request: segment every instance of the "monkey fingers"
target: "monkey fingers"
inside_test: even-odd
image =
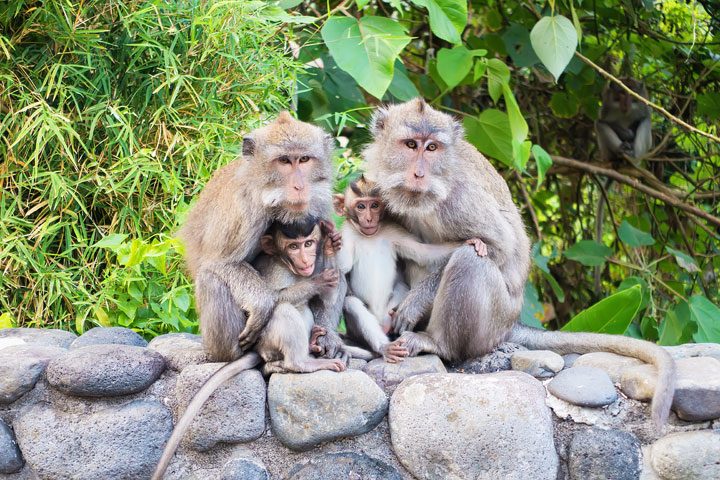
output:
[[[472,238],[468,240],[467,239],[466,243],[473,246],[478,256],[483,257],[487,256],[488,253],[487,246],[481,239],[477,238]]]
[[[322,327],[317,325],[313,325],[311,332],[311,336],[309,344],[309,349],[310,353],[320,354],[323,350],[318,343],[318,338],[326,335],[327,331],[326,329]]]
[[[261,332],[265,325],[259,322],[258,323],[254,323],[248,322],[242,332],[239,334],[238,339],[240,346],[243,351],[246,351],[255,344]]]
[[[385,361],[389,363],[398,363],[403,361],[405,357],[409,356],[409,352],[405,346],[404,347],[405,340],[401,338],[393,342],[386,345],[383,352],[383,356]]]
[[[333,250],[336,252],[340,250],[342,246],[342,236],[340,232],[336,230],[334,225],[330,222],[326,221],[321,221],[320,223],[323,233],[327,236],[330,241],[332,245]]]

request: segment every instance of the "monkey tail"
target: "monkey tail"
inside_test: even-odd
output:
[[[511,332],[509,341],[523,345],[531,349],[548,349],[561,354],[574,353],[588,353],[598,351],[603,351],[636,358],[644,362],[654,365],[657,371],[657,380],[651,405],[651,412],[653,421],[658,432],[662,432],[663,428],[668,417],[674,396],[676,369],[674,360],[665,349],[651,342],[618,335],[587,333],[548,331],[531,328],[517,323]]]
[[[357,358],[362,360],[366,360],[368,361],[378,357],[377,355],[365,349],[358,347],[345,345],[345,349],[349,355],[353,358]]]
[[[258,354],[254,352],[249,352],[238,359],[225,365],[212,375],[202,386],[194,396],[176,425],[166,445],[159,462],[152,476],[152,480],[162,480],[166,470],[185,433],[188,429],[204,404],[216,389],[226,381],[232,378],[241,372],[252,368],[260,363],[260,358]]]

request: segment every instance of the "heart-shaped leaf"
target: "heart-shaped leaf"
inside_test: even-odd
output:
[[[577,261],[582,264],[588,266],[601,266],[612,253],[612,249],[593,240],[581,240],[564,252],[564,256],[569,259]]]
[[[577,47],[578,41],[577,33],[572,22],[564,16],[557,15],[550,17],[543,17],[533,28],[530,34],[531,42],[537,56],[557,81],[572,58]]]
[[[467,0],[410,0],[413,4],[424,7],[428,10],[430,27],[433,33],[442,39],[454,44],[461,43],[461,35],[467,23]]]
[[[332,17],[324,25],[321,32],[324,41],[338,66],[352,76],[360,86],[380,100],[393,80],[394,64],[398,55],[410,41],[403,27],[397,22],[386,17],[366,16],[359,19],[344,17]]]
[[[437,55],[437,66],[438,72],[449,89],[451,89],[458,85],[468,74],[472,68],[473,60],[473,55],[464,45],[459,45],[451,49],[442,48]]]
[[[648,233],[634,227],[625,220],[623,220],[618,230],[618,234],[621,241],[634,248],[653,245],[655,241],[651,234]]]

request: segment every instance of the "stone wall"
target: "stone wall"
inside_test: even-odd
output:
[[[347,372],[262,376],[258,370],[247,371],[226,383],[212,396],[186,436],[165,477],[169,479],[445,479],[718,479],[720,474],[720,344],[687,345],[668,348],[678,363],[678,388],[667,430],[661,435],[652,430],[647,402],[655,380],[653,369],[633,359],[605,353],[561,356],[545,351],[528,351],[518,345],[503,344],[491,355],[448,368],[436,356],[422,356],[394,366],[377,359],[369,363],[354,360]],[[0,329],[0,479],[138,479],[150,476],[179,414],[200,386],[221,364],[205,363],[199,336],[170,333],[148,343],[129,329],[96,327],[79,337],[59,330]]]

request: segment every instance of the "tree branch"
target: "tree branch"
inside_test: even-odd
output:
[[[695,206],[684,202],[672,194],[657,190],[642,183],[639,180],[610,169],[568,158],[557,156],[552,156],[553,164],[559,165],[586,172],[602,175],[629,186],[635,189],[662,201],[674,207],[701,218],[719,227],[720,227],[720,218],[713,215]]]

